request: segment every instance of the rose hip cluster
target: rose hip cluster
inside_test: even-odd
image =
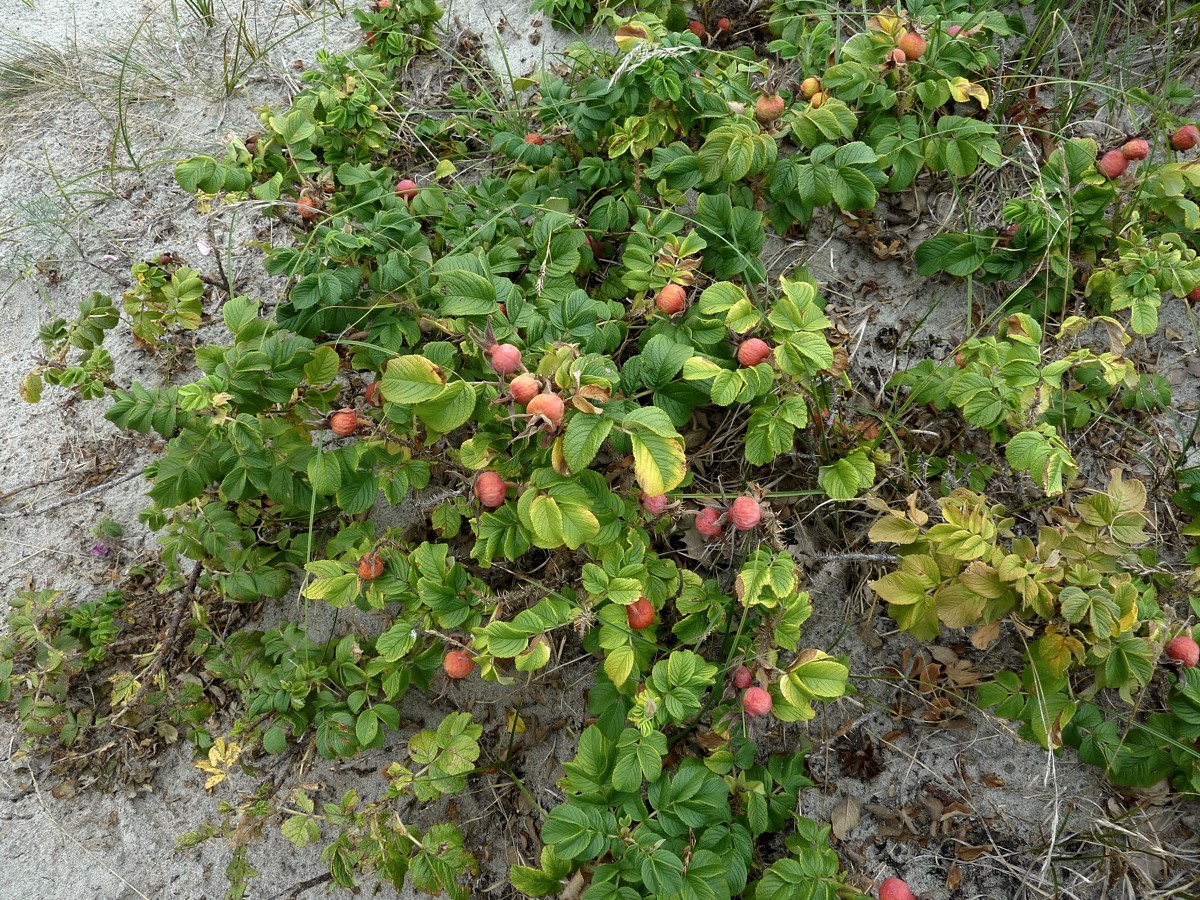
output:
[[[712,507],[706,507],[700,510],[695,519],[695,528],[702,537],[709,540],[719,539],[724,533],[724,523],[730,524],[738,531],[744,532],[753,530],[762,519],[762,506],[758,500],[749,496],[740,496],[733,501],[724,513]]]
[[[1105,151],[1096,164],[1097,171],[1108,179],[1116,179],[1125,173],[1130,163],[1147,159],[1151,149],[1148,140],[1137,137],[1127,141],[1119,148]],[[1200,130],[1196,125],[1188,124],[1179,128],[1170,136],[1169,143],[1172,150],[1182,152],[1190,150],[1200,143]]]

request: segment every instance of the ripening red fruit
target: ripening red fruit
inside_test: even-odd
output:
[[[490,358],[490,364],[494,371],[502,375],[511,375],[519,372],[523,368],[521,351],[515,345],[505,343],[493,345],[485,351]]]
[[[641,496],[641,503],[646,512],[654,516],[662,515],[669,504],[668,498],[664,495],[648,495],[644,493]]]
[[[398,182],[395,189],[395,193],[402,199],[408,201],[414,198],[418,192],[418,187],[415,181],[406,178]]]
[[[654,621],[655,613],[652,603],[643,597],[626,607],[627,617],[630,627],[635,630],[640,630],[646,628]]]
[[[1127,160],[1133,161],[1146,159],[1150,151],[1150,144],[1144,139],[1140,138],[1136,138],[1128,141],[1122,146],[1121,151]]]
[[[526,144],[537,145],[543,145],[545,142],[544,138],[539,134],[534,132],[526,133],[524,140]]]
[[[738,361],[744,367],[752,367],[763,362],[771,356],[771,347],[764,341],[757,338],[750,338],[739,345],[737,352]]]
[[[658,291],[655,301],[656,307],[661,311],[669,315],[674,315],[682,310],[686,299],[686,291],[678,284],[668,284]]]
[[[297,211],[301,218],[306,221],[313,221],[319,216],[320,207],[314,199],[306,193],[302,193],[299,197],[297,203]]]
[[[888,51],[886,58],[887,62],[897,66],[904,65],[907,61],[907,56],[904,51],[897,47]]]
[[[1119,150],[1109,150],[1104,153],[1096,164],[1096,169],[1107,178],[1112,179],[1120,177],[1127,169],[1129,162],[1128,158]]]
[[[475,481],[473,490],[481,505],[488,509],[498,509],[505,501],[507,488],[502,478],[498,473],[491,471],[486,471],[479,474]]]
[[[385,566],[383,561],[374,550],[361,557],[357,564],[357,572],[359,577],[365,581],[370,581],[379,577],[383,574]]]
[[[959,25],[949,25],[946,30],[948,35],[952,37],[956,37],[958,35],[963,32],[963,27]]]
[[[723,528],[720,523],[720,514],[718,510],[711,508],[705,508],[700,511],[696,518],[695,523],[696,530],[704,537],[710,539],[720,538],[723,532]]]
[[[474,671],[475,664],[469,652],[462,649],[455,649],[446,653],[443,660],[443,669],[448,677],[455,680],[466,678]]]
[[[379,382],[374,381],[367,385],[364,391],[364,401],[367,405],[378,409],[382,404],[382,400]]]
[[[819,78],[811,76],[804,79],[800,85],[801,96],[806,100],[810,100],[821,91],[821,82]]]
[[[759,523],[762,514],[760,504],[753,497],[742,496],[735,499],[728,510],[728,519],[738,531],[747,531],[752,529]]]
[[[818,92],[810,99],[810,104],[813,109],[818,109],[822,107],[828,98],[827,94],[823,92]]]
[[[897,42],[897,48],[903,52],[908,60],[915,60],[921,57],[925,52],[927,45],[926,39],[920,34],[914,31],[909,31],[904,33]]]
[[[727,17],[718,18],[716,25],[716,29],[718,33],[728,32],[731,28],[731,20]]]
[[[1194,125],[1189,124],[1178,129],[1170,136],[1170,144],[1172,148],[1177,151],[1184,151],[1189,150],[1196,146],[1200,141],[1200,130]]]
[[[1200,647],[1194,639],[1187,635],[1179,635],[1171,640],[1166,646],[1165,650],[1168,657],[1186,667],[1196,667],[1200,661]]]
[[[376,5],[378,10],[382,10],[384,9],[391,8],[392,5],[391,0],[378,0]]]
[[[784,99],[777,94],[762,94],[756,101],[754,115],[759,124],[765,126],[778,120],[784,114],[785,106]]]
[[[734,673],[732,681],[734,688],[738,690],[745,690],[749,688],[752,682],[752,676],[750,670],[745,666],[740,666]]]
[[[754,686],[746,689],[742,697],[742,704],[745,711],[752,716],[759,716],[768,714],[772,710],[773,702],[769,693],[761,687]]]
[[[1200,302],[1200,285],[1197,285],[1186,295],[1186,299],[1191,302]]]
[[[526,407],[526,412],[532,416],[541,415],[550,423],[551,427],[556,428],[561,424],[565,408],[564,400],[556,394],[549,392],[545,392],[537,395],[529,401]]]
[[[330,430],[339,437],[346,437],[351,435],[356,431],[358,422],[355,410],[348,408],[344,408],[335,412],[330,416],[329,423]]]
[[[703,23],[697,20],[693,20],[688,22],[688,30],[692,32],[697,38],[703,40],[706,33]]]
[[[515,402],[525,407],[540,391],[540,386],[536,378],[528,374],[521,374],[512,380],[509,386],[509,392]]]
[[[905,882],[898,878],[893,877],[885,880],[880,887],[879,896],[880,900],[917,900],[911,892]]]

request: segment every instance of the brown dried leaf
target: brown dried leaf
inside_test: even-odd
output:
[[[568,477],[571,473],[563,452],[563,438],[560,436],[554,440],[551,452],[551,458],[552,466],[556,473],[564,477]]]
[[[947,890],[953,891],[957,890],[962,881],[962,872],[959,866],[955,864],[951,866],[947,874],[946,883]]]
[[[909,517],[911,521],[919,526],[925,525],[929,519],[928,515],[916,505],[917,499],[917,492],[914,491],[906,498],[909,511]]]
[[[833,808],[830,815],[833,835],[840,840],[844,839],[860,821],[862,808],[860,801],[851,794],[841,803]]]
[[[970,642],[976,649],[983,650],[990,646],[994,641],[998,639],[1000,632],[1000,626],[999,622],[994,622],[977,627],[971,635]]]
[[[836,376],[843,374],[848,370],[849,364],[849,354],[844,347],[839,345],[833,348],[833,363],[828,367],[827,371]]]
[[[949,666],[959,662],[959,657],[954,651],[947,647],[936,645],[927,645],[926,649],[934,659],[943,664]]]
[[[962,687],[974,686],[981,681],[981,675],[972,668],[969,662],[961,660],[955,664],[947,667],[946,672],[946,676],[956,685]]]
[[[972,862],[993,849],[990,845],[973,846],[965,845],[959,845],[956,849],[956,857],[960,860],[966,862]]]

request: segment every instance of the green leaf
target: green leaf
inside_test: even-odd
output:
[[[819,467],[818,482],[829,498],[836,500],[847,500],[852,499],[871,486],[875,478],[875,466],[865,449],[859,448],[832,465]]]
[[[476,403],[474,387],[466,382],[458,381],[445,385],[441,392],[435,398],[415,405],[414,412],[431,430],[445,434],[465,424],[472,416]],[[382,388],[386,399],[386,387]]]
[[[317,348],[308,362],[304,367],[304,374],[308,383],[313,386],[319,386],[327,384],[335,378],[338,372],[340,364],[340,359],[336,351],[326,344]]]
[[[572,472],[581,472],[590,465],[613,427],[613,420],[602,415],[578,412],[569,419],[563,439],[562,447],[564,459]]]
[[[445,377],[437,366],[422,356],[410,355],[391,359],[384,372],[380,389],[384,399],[392,403],[415,404],[431,400],[440,395],[445,387]]]
[[[335,453],[319,453],[312,458],[307,467],[307,474],[314,491],[322,496],[331,496],[336,494],[342,483],[343,474],[339,458]]]
[[[642,362],[640,375],[643,384],[652,389],[663,387],[675,377],[694,353],[690,344],[682,344],[663,334],[654,335],[647,343],[639,356]]]
[[[395,624],[376,639],[375,649],[380,658],[388,662],[395,662],[403,658],[415,645],[417,636],[416,630],[410,623],[401,621]]]
[[[556,855],[566,860],[583,859],[594,859],[606,849],[617,828],[615,819],[611,812],[580,804],[564,804],[553,809],[547,817],[542,830],[542,839],[545,844],[553,846]]]

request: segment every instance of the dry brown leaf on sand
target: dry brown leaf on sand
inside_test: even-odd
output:
[[[860,820],[862,807],[860,801],[851,794],[832,809],[830,814],[832,830],[835,837],[840,840],[844,839],[854,828]]]

